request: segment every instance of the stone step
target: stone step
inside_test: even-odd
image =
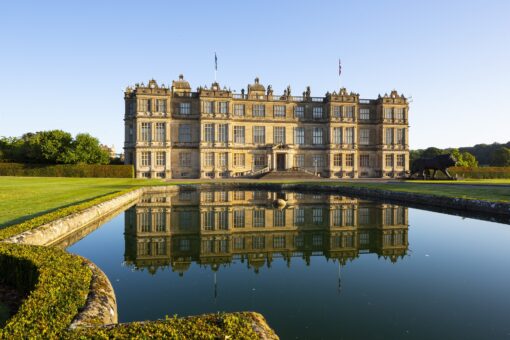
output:
[[[303,171],[296,170],[282,171],[278,171],[274,170],[262,175],[257,178],[270,179],[316,179],[321,177],[319,177],[314,175]]]

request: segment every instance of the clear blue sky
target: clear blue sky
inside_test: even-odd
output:
[[[25,132],[59,128],[74,133],[88,132],[120,150],[123,142],[123,87],[152,78],[168,84],[182,72],[194,87],[212,83],[213,77],[214,51],[218,56],[220,84],[239,91],[258,76],[265,85],[270,84],[279,94],[289,83],[295,93],[301,93],[307,85],[311,85],[312,95],[321,95],[339,88],[337,61],[341,57],[343,66],[342,85],[366,98],[372,98],[395,89],[413,98],[410,111],[410,142],[412,148],[457,146],[510,141],[510,1],[410,1],[406,0],[334,1],[20,1],[0,2],[0,136],[18,136]]]

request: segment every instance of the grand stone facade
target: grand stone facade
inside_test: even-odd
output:
[[[360,99],[359,95],[342,88],[338,92],[326,93],[324,97],[313,97],[309,87],[299,96],[294,95],[288,86],[283,95],[274,95],[271,85],[264,87],[258,79],[245,90],[236,93],[216,83],[193,91],[182,75],[170,86],[160,85],[154,80],[127,88],[125,92],[125,163],[134,165],[137,178],[221,178],[251,176],[271,171],[300,170],[328,178],[391,177],[403,177],[409,170],[408,123],[408,100],[394,91],[374,99]]]

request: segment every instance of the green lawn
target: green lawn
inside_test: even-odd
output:
[[[162,184],[163,182],[155,180],[118,179],[114,178],[110,179],[104,178],[57,178],[19,177],[0,177],[0,227],[18,223],[24,220],[71,205],[123,190],[149,184]]]

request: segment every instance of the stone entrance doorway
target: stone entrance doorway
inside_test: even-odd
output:
[[[277,164],[277,171],[284,171],[286,167],[285,168],[286,159],[285,154],[279,154],[275,155],[278,157],[276,158]]]

